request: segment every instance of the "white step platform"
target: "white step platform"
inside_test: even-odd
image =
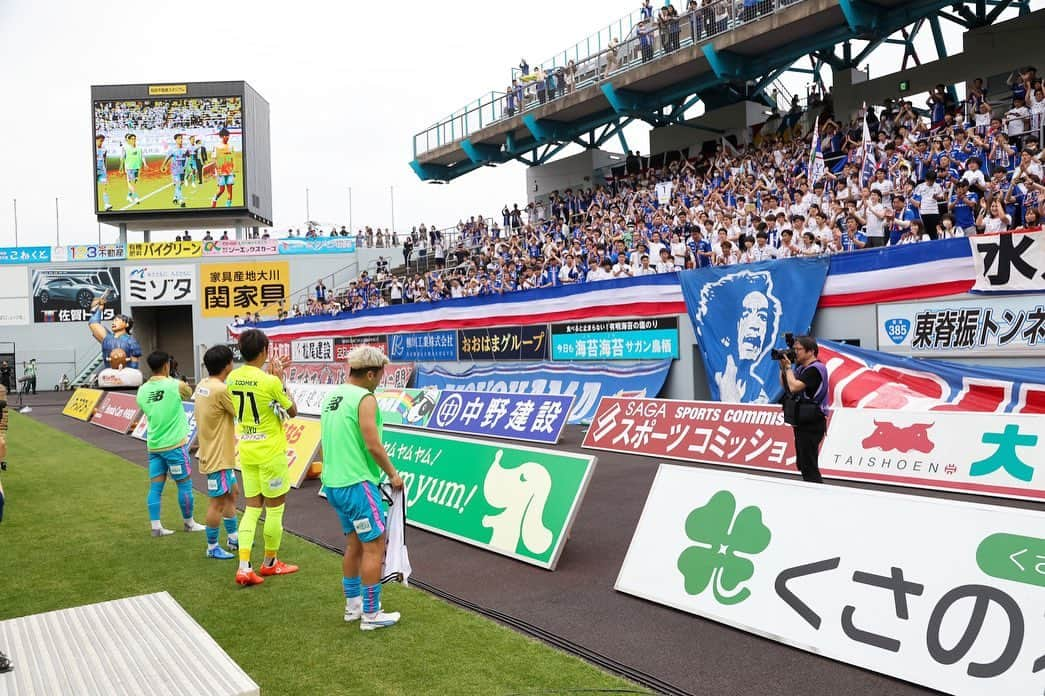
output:
[[[167,592],[162,592],[23,617],[0,622],[0,648],[12,661],[15,670],[0,675],[0,696],[259,696],[260,688]]]

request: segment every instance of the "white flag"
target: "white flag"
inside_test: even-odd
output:
[[[860,184],[863,188],[874,177],[874,173],[877,167],[876,149],[871,137],[866,115],[866,113],[863,120],[863,139],[862,146],[863,160],[860,173]]]

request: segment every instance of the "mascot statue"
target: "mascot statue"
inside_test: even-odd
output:
[[[101,343],[104,366],[98,376],[99,387],[106,388],[137,387],[143,383],[143,377],[138,367],[141,349],[137,341],[130,333],[133,327],[133,320],[125,315],[115,315],[109,328],[103,324],[103,313],[108,293],[92,302],[92,315],[89,322],[89,327],[95,339]]]

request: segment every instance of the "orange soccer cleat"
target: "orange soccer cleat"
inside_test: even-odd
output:
[[[255,573],[253,569],[248,570],[239,570],[236,575],[235,578],[236,583],[243,586],[248,586],[257,585],[263,583],[264,579]]]
[[[262,576],[288,575],[298,571],[299,567],[296,565],[287,564],[279,560],[270,566],[262,565],[258,572]]]

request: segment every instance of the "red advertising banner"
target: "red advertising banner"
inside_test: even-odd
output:
[[[784,422],[781,406],[775,406],[617,397],[602,397],[583,442],[584,448],[701,463],[781,471],[796,473],[793,429]]]
[[[285,378],[288,383],[307,384],[342,384],[346,382],[348,369],[345,362],[334,362],[332,363],[293,363],[286,369]],[[407,387],[414,370],[414,363],[394,363],[386,366],[383,379],[380,386],[384,388],[403,389]]]
[[[91,421],[95,425],[123,434],[129,433],[141,413],[134,393],[108,392],[97,407]]]

